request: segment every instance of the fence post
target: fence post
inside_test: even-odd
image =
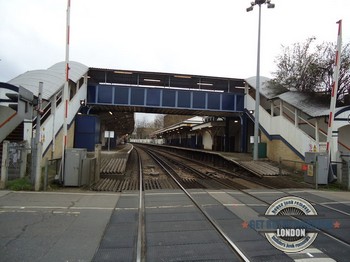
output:
[[[315,181],[315,189],[318,190],[318,156],[316,156],[316,161],[314,165],[314,169]]]
[[[95,171],[95,177],[94,182],[97,182],[100,178],[100,172],[101,156],[101,144],[96,144],[95,147],[95,156],[96,160]]]
[[[346,176],[348,180],[348,190],[350,190],[350,160],[348,160],[348,171],[346,175]]]
[[[8,149],[9,141],[3,141],[3,149],[1,165],[1,174],[0,189],[4,189],[6,186],[7,181],[8,177]]]
[[[47,157],[45,160],[45,167],[44,182],[44,191],[48,190],[47,189],[48,181],[48,166],[49,162]]]
[[[27,163],[27,157],[28,153],[27,148],[27,143],[26,141],[22,144],[21,151],[21,156],[20,173],[20,178],[22,178],[24,177],[26,173]]]
[[[42,144],[40,141],[37,145],[37,154],[36,159],[33,160],[36,162],[35,179],[35,191],[39,191],[40,190],[41,180],[41,169],[42,151]]]

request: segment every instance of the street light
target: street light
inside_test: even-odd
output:
[[[260,94],[260,51],[261,19],[261,5],[266,3],[268,8],[274,8],[275,4],[271,3],[271,0],[256,0],[253,2],[251,2],[251,6],[246,9],[247,13],[248,12],[252,11],[254,6],[257,5],[259,6],[259,10],[258,31],[258,37],[257,58],[257,63],[256,84],[255,105],[255,112],[254,131],[254,143],[253,160],[258,160],[258,144],[259,122],[259,116]]]

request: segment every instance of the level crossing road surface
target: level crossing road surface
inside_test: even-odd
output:
[[[77,192],[22,192],[0,191],[0,261],[135,261],[137,231],[138,201],[138,192],[109,193]],[[146,243],[144,257],[145,261],[214,261],[234,261],[229,249],[189,201],[177,190],[155,190],[145,192],[145,221],[144,232]],[[190,190],[192,196],[219,225],[229,237],[247,256],[250,261],[347,261],[350,256],[350,248],[339,243],[320,233],[311,247],[300,253],[285,253],[273,247],[259,231],[257,223],[269,206],[239,191],[229,190],[198,190]],[[294,189],[287,191],[314,202],[319,214],[326,218],[339,222],[339,229],[330,230],[335,236],[350,243],[350,192],[336,192]],[[270,203],[286,194],[280,191],[256,189],[247,191]],[[251,227],[251,222],[255,222],[255,227]],[[334,210],[342,210],[342,214]]]

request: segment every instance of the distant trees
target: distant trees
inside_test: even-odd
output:
[[[320,44],[316,44],[316,38],[312,37],[307,39],[304,43],[296,43],[289,47],[282,46],[282,52],[276,59],[277,71],[272,73],[274,77],[271,81],[272,86],[292,90],[297,90],[302,92],[330,94],[333,80],[336,44],[327,42]],[[349,104],[350,82],[350,43],[343,44],[341,55],[338,87],[337,100],[339,105]]]
[[[153,123],[153,127],[156,129],[162,129],[164,126],[164,115],[158,115],[160,114],[156,115]]]
[[[149,138],[151,134],[155,131],[163,128],[164,126],[164,116],[162,115],[156,115],[153,120],[145,118],[136,121],[134,132],[135,133],[137,138]]]

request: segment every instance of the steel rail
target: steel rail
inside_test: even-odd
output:
[[[139,208],[138,227],[137,247],[136,252],[136,261],[139,262],[143,261],[143,249],[144,233],[143,229],[144,219],[144,206],[143,187],[142,166],[141,158],[140,155],[136,149],[135,148],[138,157],[139,175],[139,205],[138,210]]]
[[[310,223],[298,217],[292,216],[290,216],[291,218],[299,221],[305,223],[318,232],[320,232],[324,235],[348,247],[350,247],[350,243],[345,240],[342,239],[333,235],[332,235],[323,229],[316,227]],[[234,188],[245,194],[256,199],[257,200],[264,203],[268,205],[270,205],[270,203],[246,191],[239,188]],[[340,213],[344,215],[348,215],[348,213],[344,214],[344,212],[339,211],[339,210],[316,203],[317,204],[324,207],[329,209]],[[276,189],[278,188],[271,187],[271,188],[283,193],[287,195],[288,196],[297,196],[280,189]],[[226,183],[220,182],[220,178],[214,178],[216,179],[214,180],[227,186]],[[175,154],[171,154],[177,157],[179,157],[179,156]],[[189,159],[180,156],[180,158],[183,158],[189,160]],[[181,163],[181,165],[186,165],[182,163]]]
[[[239,248],[228,236],[222,229],[210,216],[192,196],[183,186],[176,178],[172,173],[172,172],[176,172],[163,160],[158,156],[152,152],[148,151],[150,155],[169,175],[180,188],[190,199],[194,204],[202,213],[217,231],[228,244],[238,257],[243,261],[247,262],[251,261],[248,258]],[[173,171],[169,171],[169,170],[169,169]]]
[[[240,189],[236,182],[230,180],[228,184],[228,182],[224,182],[214,174],[211,176],[200,171],[186,164],[171,159],[167,156],[162,156],[167,159],[171,162],[175,163],[175,165],[179,165],[188,170],[196,175],[197,175],[202,179],[206,179],[214,181],[219,184],[227,188],[239,190],[243,190],[242,189],[241,187]],[[226,176],[230,177],[229,173],[225,171],[215,168],[205,164],[206,163],[201,163],[197,161],[191,161],[193,162],[200,165],[205,166],[216,171]],[[190,161],[190,159],[183,157],[170,153],[168,154]],[[237,175],[233,174],[234,176],[238,178],[245,179],[244,176]],[[254,183],[258,185],[262,185],[254,181],[246,180],[252,183]],[[151,149],[147,149],[149,150],[153,152],[155,152]],[[267,187],[268,186],[264,185],[263,186]]]

